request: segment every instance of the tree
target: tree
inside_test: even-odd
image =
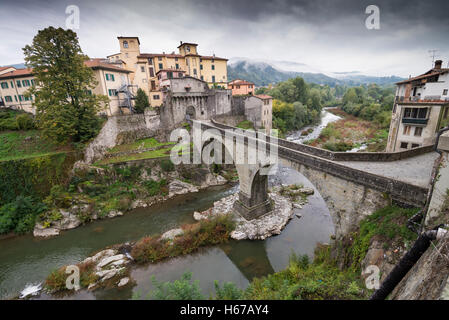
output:
[[[134,108],[137,114],[138,113],[144,113],[144,110],[150,106],[149,102],[148,97],[144,91],[140,88],[137,90],[137,94]]]
[[[69,142],[84,142],[97,135],[100,125],[100,120],[97,113],[101,106],[109,100],[106,96],[91,94],[97,84],[92,70],[83,63],[90,58],[83,54],[78,41],[77,34],[71,30],[65,30],[61,28],[49,27],[38,32],[31,45],[25,46],[24,50],[26,66],[33,68],[36,82],[40,87],[33,86],[28,92],[28,96],[34,96],[34,105],[36,109],[36,125],[41,129],[44,136],[61,144]]]

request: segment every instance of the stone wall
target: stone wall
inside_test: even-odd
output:
[[[158,136],[161,132],[159,115],[155,111],[147,109],[145,114],[122,115],[109,117],[98,135],[87,147],[84,154],[84,163],[90,164],[101,158],[106,150],[115,146],[115,145],[133,142],[135,140],[153,136]]]

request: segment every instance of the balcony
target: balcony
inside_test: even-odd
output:
[[[396,103],[449,103],[449,97],[437,96],[424,96],[424,99],[420,96],[414,96],[408,97],[400,96],[396,96]]]
[[[420,118],[402,118],[402,123],[407,124],[412,124],[427,125],[428,119],[429,118],[424,119]]]

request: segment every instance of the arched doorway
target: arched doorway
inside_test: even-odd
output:
[[[192,106],[188,106],[186,109],[186,120],[189,122],[191,122],[191,120],[195,120],[196,118],[196,111],[194,107]]]

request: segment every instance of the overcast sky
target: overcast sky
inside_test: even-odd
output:
[[[213,53],[225,58],[244,57],[260,60],[290,61],[305,64],[315,69],[330,72],[345,72],[356,71],[372,75],[397,75],[406,77],[410,74],[418,74],[428,70],[431,66],[430,49],[438,49],[438,55],[446,66],[449,59],[449,0],[443,0],[340,0],[260,0],[256,1],[240,0],[213,1],[209,0],[148,0],[144,1],[122,0],[93,1],[75,0],[0,0],[0,66],[23,62],[22,48],[31,42],[38,30],[51,25],[65,27],[67,5],[77,5],[80,10],[80,27],[77,31],[83,51],[91,57],[104,57],[119,51],[117,36],[139,36],[141,44],[141,52],[170,52],[176,49],[180,41],[199,43],[199,54],[209,55]],[[365,12],[366,7],[372,4],[380,8],[380,30],[368,30],[364,24],[368,16]]]

